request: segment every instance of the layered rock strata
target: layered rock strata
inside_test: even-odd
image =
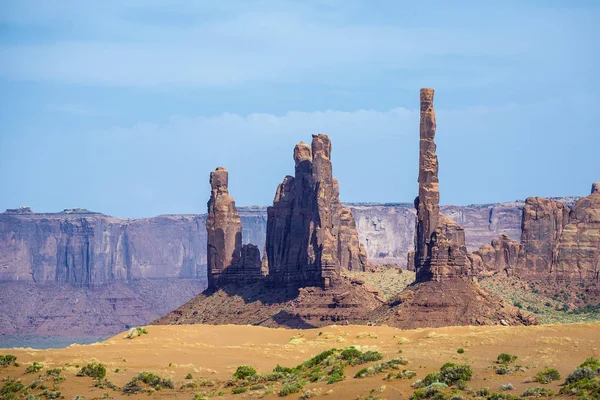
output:
[[[207,240],[207,264],[208,288],[212,290],[228,284],[246,284],[264,278],[261,268],[260,252],[256,246],[251,244],[242,245],[242,227],[241,220],[233,199],[229,193],[228,186],[228,172],[224,167],[219,167],[210,174],[211,195],[207,205],[208,211],[206,222]]]
[[[564,226],[556,248],[556,256],[552,270],[553,274],[560,280],[572,280],[592,283],[600,281],[600,181],[592,184],[592,193],[588,196],[580,199],[573,207],[569,215],[569,222]]]
[[[379,322],[405,328],[429,327],[453,325],[501,324],[506,325],[537,324],[536,318],[527,314],[482,290],[472,276],[478,273],[477,269],[484,269],[483,260],[480,255],[468,254],[465,243],[464,228],[440,212],[439,199],[438,165],[435,141],[436,122],[433,107],[433,89],[421,89],[420,153],[419,162],[419,194],[415,201],[417,211],[414,253],[409,252],[408,259],[409,263],[413,262],[416,273],[416,283],[408,287],[399,294],[389,309],[381,308],[380,313],[374,318]],[[508,239],[502,238],[494,243],[499,257],[504,247],[508,247]]]
[[[295,176],[286,176],[277,189],[273,205],[267,209],[268,222],[265,248],[267,254],[270,282],[275,285],[293,285],[299,287],[308,286],[331,287],[340,278],[340,269],[365,270],[365,251],[360,248],[355,222],[350,210],[342,206],[339,197],[339,188],[337,180],[332,177],[331,150],[331,143],[326,134],[313,135],[312,145],[301,142],[294,148]]]
[[[419,186],[419,193],[415,201],[415,206],[417,213],[415,240],[414,268],[418,281],[439,280],[455,276],[462,276],[466,274],[467,253],[464,229],[458,224],[440,212],[439,199],[438,163],[435,140],[436,124],[435,113],[433,105],[434,95],[434,89],[421,89],[420,98],[420,135],[419,170],[418,180]]]

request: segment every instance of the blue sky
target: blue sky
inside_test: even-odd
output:
[[[293,174],[292,147],[301,140],[309,142],[313,133],[328,133],[333,143],[334,174],[339,180],[342,201],[412,201],[417,193],[419,87],[435,87],[442,204],[467,204],[514,200],[532,196],[588,195],[592,181],[600,180],[599,139],[600,2],[593,1],[432,1],[426,2],[330,0],[312,1],[163,1],[3,0],[0,7],[0,209],[31,205],[36,211],[56,211],[79,206],[122,217],[139,217],[170,213],[204,213],[209,192],[208,175],[219,164],[230,170],[230,190],[238,205],[271,204],[277,185],[286,174]]]

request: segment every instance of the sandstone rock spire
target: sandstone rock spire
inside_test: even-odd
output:
[[[270,281],[275,284],[288,284],[298,286],[312,286],[331,287],[340,276],[340,268],[364,270],[366,262],[363,251],[359,246],[356,225],[350,210],[342,206],[339,197],[339,188],[337,180],[332,176],[331,151],[331,142],[326,134],[313,135],[311,147],[302,141],[294,147],[295,176],[286,176],[277,189],[273,204],[267,211],[268,216],[266,246]]]
[[[207,235],[207,260],[208,288],[214,290],[224,285],[231,284],[240,284],[255,281],[262,278],[260,253],[258,248],[252,244],[242,245],[242,226],[240,217],[234,201],[228,190],[228,171],[222,167],[218,167],[210,174],[211,196],[207,204],[208,210],[206,223]]]
[[[468,275],[465,266],[467,262],[464,229],[449,218],[440,213],[439,200],[438,162],[435,142],[436,124],[435,113],[433,105],[434,95],[434,89],[425,88],[420,90],[420,132],[419,173],[418,177],[419,189],[418,197],[414,200],[417,213],[414,260],[417,280],[421,281],[432,280],[439,280],[445,277]]]
[[[242,229],[241,220],[233,199],[230,195],[228,189],[228,170],[219,166],[210,174],[211,196],[208,202],[208,212],[206,224],[207,234],[207,254],[208,286],[212,289],[216,288],[225,269],[232,264],[239,262],[242,245]]]

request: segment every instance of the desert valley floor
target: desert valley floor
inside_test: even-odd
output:
[[[404,330],[383,326],[332,326],[316,329],[300,330],[278,329],[250,326],[221,325],[148,326],[148,333],[132,339],[125,338],[125,333],[117,335],[104,342],[52,350],[10,349],[0,350],[0,355],[13,354],[19,366],[0,366],[0,377],[5,388],[9,377],[22,382],[25,387],[35,380],[47,386],[46,394],[58,391],[67,399],[77,398],[170,398],[197,399],[205,397],[241,399],[278,397],[283,387],[281,382],[263,381],[247,385],[244,392],[232,377],[239,365],[253,366],[259,375],[270,373],[275,366],[294,367],[331,348],[341,349],[353,346],[364,352],[370,349],[384,354],[380,363],[399,358],[409,361],[398,370],[393,369],[362,378],[355,378],[356,373],[363,368],[372,366],[378,362],[346,367],[343,373],[345,380],[327,385],[327,379],[314,383],[308,382],[298,391],[287,398],[369,399],[387,399],[410,398],[416,390],[410,384],[450,362],[470,365],[473,375],[466,389],[458,393],[465,398],[489,398],[480,389],[519,396],[529,387],[542,387],[558,393],[565,378],[587,358],[600,355],[600,323],[580,323],[520,327],[491,326]],[[139,392],[132,396],[123,393],[123,387],[142,371],[155,373],[162,378],[171,378],[175,388]],[[93,378],[76,376],[81,367],[94,362],[106,365],[106,382],[95,385]],[[514,363],[519,365],[512,374],[498,374],[496,360],[500,352],[518,356]],[[533,381],[536,374],[547,367],[556,368],[562,377],[545,385]],[[394,375],[404,369],[414,371],[416,376],[406,379],[384,379],[390,370]],[[34,361],[43,365],[37,373],[24,373]],[[511,383],[514,389],[501,392],[500,387]],[[57,383],[52,383],[55,376],[64,376]],[[29,392],[40,395],[39,387]],[[52,368],[60,368],[52,375]]]

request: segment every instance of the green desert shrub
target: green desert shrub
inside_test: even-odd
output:
[[[324,351],[316,356],[307,361],[300,365],[307,368],[311,368],[316,365],[320,364],[335,353],[337,349],[331,349]]]
[[[490,396],[491,392],[490,388],[486,387],[482,387],[484,388],[480,388],[475,391],[475,394],[480,397],[485,397]]]
[[[599,373],[600,373],[599,368],[600,370],[600,360],[595,357],[591,357],[587,359],[578,367],[583,368],[589,368]]]
[[[560,374],[556,369],[552,368],[547,368],[537,373],[535,379],[538,383],[546,384],[560,379]]]
[[[188,373],[185,377],[185,379],[193,379],[193,377],[191,373]]]
[[[292,368],[280,366],[278,363],[277,365],[273,370],[274,373],[289,374],[290,374],[295,370]]]
[[[129,330],[125,338],[132,339],[136,337],[141,336],[144,334],[148,334],[148,332],[146,328],[134,327]]]
[[[244,393],[248,390],[247,389],[246,387],[238,387],[240,388],[235,388],[232,390],[232,394],[239,394]]]
[[[54,376],[59,376],[61,371],[61,369],[59,368],[51,368],[53,369],[48,369],[46,372],[47,375]]]
[[[9,399],[16,398],[16,394],[25,388],[25,385],[21,381],[13,379],[12,377],[7,377],[3,379],[3,384],[0,390],[0,398],[4,399],[5,398]]]
[[[103,364],[97,363],[90,363],[81,368],[77,375],[78,376],[86,376],[91,377],[95,379],[101,380],[105,378],[106,374],[106,368]]]
[[[580,399],[600,399],[600,363],[597,358],[593,357],[587,359],[579,366],[566,378],[564,386],[560,390],[559,394],[573,395],[580,396]]]
[[[523,392],[522,397],[553,397],[555,393],[551,390],[541,387],[537,386],[539,387],[532,387],[528,388]]]
[[[514,400],[518,399],[518,397],[510,394],[508,393],[502,392],[504,393],[495,393],[491,394],[488,398],[488,400]]]
[[[457,351],[458,354],[462,354],[466,351],[462,348],[459,348]]]
[[[518,358],[517,356],[506,353],[500,353],[497,358],[496,363],[501,364],[508,364],[513,362]]]
[[[504,364],[502,364],[495,368],[495,370],[496,374],[503,375],[509,375],[513,373],[513,368]]]
[[[469,381],[472,376],[472,372],[470,366],[465,364],[446,363],[441,369],[441,373],[442,381],[448,385],[453,385],[459,381]]]
[[[504,384],[500,386],[500,388],[502,391],[506,391],[513,390],[514,388],[514,386],[510,383],[506,384]]]
[[[279,396],[283,397],[287,396],[291,394],[300,392],[303,386],[303,382],[293,382],[295,383],[290,383],[283,386],[279,393]]]
[[[379,352],[369,350],[364,353],[354,347],[349,347],[341,351],[340,356],[341,359],[348,362],[351,365],[358,365],[383,359],[383,354]]]
[[[42,364],[36,361],[34,361],[31,365],[26,368],[25,373],[28,374],[32,373],[36,373],[42,370],[43,366]]]
[[[256,370],[252,367],[247,365],[242,365],[237,367],[236,371],[233,375],[234,378],[240,379],[244,379],[248,378],[257,374]]]
[[[9,354],[5,355],[0,355],[0,366],[11,366],[15,365],[17,358],[16,356]]]
[[[47,400],[59,399],[63,397],[61,392],[59,391],[53,391],[46,389],[41,394],[41,395],[46,397]]]
[[[591,369],[587,367],[582,368],[578,366],[578,368],[568,375],[566,379],[565,383],[568,384],[579,381],[585,379],[589,380],[594,378],[594,377],[598,375],[598,374]]]
[[[156,390],[165,389],[174,389],[174,384],[170,378],[163,378],[153,373],[149,373],[144,371],[139,374],[131,379],[123,388],[123,393],[128,394],[134,394],[144,390],[140,383],[143,383],[151,387]]]
[[[331,370],[327,379],[327,384],[331,384],[339,382],[345,379],[344,371],[344,367],[341,365],[336,365]]]

